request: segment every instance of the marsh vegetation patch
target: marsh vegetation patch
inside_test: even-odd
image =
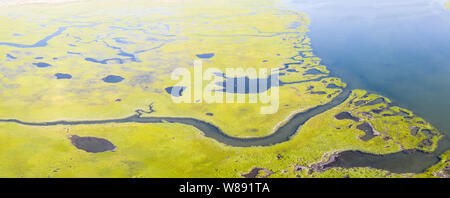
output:
[[[410,135],[416,136],[418,133],[420,129],[420,127],[414,126],[415,127],[411,127],[410,133],[412,134]]]

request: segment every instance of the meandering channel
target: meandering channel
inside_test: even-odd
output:
[[[311,118],[339,105],[349,97],[351,90],[347,87],[329,103],[312,108],[304,112],[297,113],[283,125],[270,135],[264,137],[246,138],[233,137],[226,134],[218,127],[210,123],[193,118],[183,117],[143,117],[139,114],[117,119],[96,120],[74,121],[65,121],[43,122],[36,123],[32,122],[27,122],[15,119],[0,119],[0,122],[10,122],[24,125],[39,126],[68,125],[84,125],[97,124],[120,123],[161,123],[165,122],[174,123],[178,123],[192,126],[202,131],[206,137],[212,138],[222,143],[232,146],[240,147],[259,146],[268,146],[288,141],[298,130],[301,126]],[[432,153],[415,152],[414,154],[402,152],[384,155],[377,155],[355,151],[346,151],[341,153],[334,162],[328,164],[323,168],[336,167],[343,167],[345,168],[370,166],[395,172],[420,172],[431,165],[437,162],[437,154],[442,152],[442,146],[440,146]],[[48,41],[61,34],[69,27],[89,27],[93,25],[86,26],[67,26],[61,27],[54,33],[33,44],[21,44],[5,42],[0,42],[0,46],[7,46],[21,48],[29,48],[44,47],[48,45]],[[282,32],[273,34],[266,33],[263,35],[230,35],[233,36],[244,36],[267,37],[277,36],[283,34],[292,34],[292,32]],[[301,83],[305,81],[282,83],[280,85],[297,83]],[[8,55],[9,58],[15,59],[15,57]],[[205,36],[219,36],[217,35],[202,35]],[[258,33],[262,33],[258,29]]]
[[[39,122],[27,122],[15,119],[0,119],[0,122],[11,122],[24,125],[37,126],[71,125],[88,125],[97,124],[120,123],[162,123],[164,122],[184,124],[192,126],[203,132],[205,136],[216,140],[227,145],[238,147],[263,146],[268,146],[288,141],[297,132],[298,128],[311,118],[339,105],[347,99],[350,95],[351,89],[347,87],[340,94],[333,98],[330,102],[296,114],[282,126],[278,128],[275,132],[267,136],[262,137],[246,138],[233,137],[226,134],[216,126],[210,123],[198,119],[185,117],[143,117],[139,114],[117,119],[96,120],[74,121],[69,121]]]
[[[178,123],[192,126],[203,132],[206,137],[212,138],[219,142],[236,147],[265,146],[269,146],[287,141],[296,134],[299,128],[311,118],[337,106],[345,101],[351,95],[351,89],[347,86],[339,95],[333,98],[330,102],[296,114],[273,133],[267,136],[250,138],[242,138],[229,136],[216,126],[212,124],[198,119],[186,117],[142,117],[142,112],[128,117],[116,119],[73,121],[33,122],[27,122],[16,119],[0,119],[0,123],[10,122],[24,125],[35,126],[75,125],[86,125],[116,123],[143,123],[147,124],[154,123]],[[382,169],[397,173],[417,173],[422,172],[427,168],[439,160],[436,153],[440,153],[438,148],[435,152],[431,153],[420,152],[420,151],[410,153],[400,152],[383,155],[378,155],[354,151],[345,151],[338,155],[336,159],[324,165],[324,169],[335,167],[351,168],[354,167],[370,167]],[[421,159],[428,159],[424,161]]]

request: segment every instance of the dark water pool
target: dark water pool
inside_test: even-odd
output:
[[[96,153],[108,151],[114,151],[116,148],[111,142],[107,140],[102,138],[92,137],[81,137],[76,135],[72,135],[70,139],[72,144],[77,148],[85,151],[91,153]]]
[[[34,65],[41,68],[50,67],[51,65],[51,64],[43,62],[40,62],[36,63],[31,63]]]
[[[165,91],[169,94],[175,97],[179,97],[182,96],[183,91],[187,88],[183,86],[173,86],[165,88]]]
[[[57,79],[70,79],[73,77],[69,74],[61,73],[56,73],[55,76]]]
[[[124,78],[120,76],[114,75],[109,75],[104,78],[102,80],[107,83],[118,83],[124,80]]]
[[[423,172],[430,166],[431,166],[439,161],[433,154],[429,154],[419,151],[415,151],[411,150],[411,151],[400,152],[391,154],[383,155],[376,155],[362,152],[358,151],[346,151],[339,154],[335,161],[328,164],[324,166],[324,168],[339,167],[347,168],[358,167],[370,167],[388,170],[388,171],[396,173],[418,173]],[[386,162],[390,162],[390,166],[386,166]]]
[[[196,55],[198,58],[207,59],[211,58],[216,54],[212,53],[206,53],[202,54],[198,54]]]

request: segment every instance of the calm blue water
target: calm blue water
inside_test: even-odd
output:
[[[70,79],[73,77],[69,74],[61,73],[56,73],[54,76],[58,79]]]
[[[197,54],[196,56],[199,58],[207,59],[211,58],[216,54],[212,53],[208,53],[204,54]]]
[[[49,67],[52,65],[47,63],[41,62],[37,62],[39,63],[31,63],[34,65],[41,68]]]
[[[118,83],[124,80],[124,78],[120,76],[114,75],[109,75],[101,80],[105,81],[103,82],[110,83]]]
[[[448,137],[450,133],[450,12],[443,7],[443,1],[423,0],[323,0],[285,0],[290,9],[295,9],[307,13],[311,20],[309,36],[312,40],[313,51],[332,72],[357,88],[366,89],[387,96],[400,106],[413,110],[417,114],[429,121],[443,133],[447,135],[447,139],[440,142],[440,150],[449,148]]]

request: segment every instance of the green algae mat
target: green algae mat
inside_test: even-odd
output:
[[[449,153],[441,154],[441,161],[424,171],[400,171],[371,167],[346,167],[331,166],[342,152],[355,151],[369,155],[384,156],[401,152],[416,152],[429,153],[434,151],[442,134],[429,123],[409,110],[394,105],[388,98],[362,90],[353,89],[337,76],[333,75],[313,52],[308,34],[309,20],[307,14],[282,8],[279,1],[193,1],[86,1],[61,4],[33,4],[7,7],[0,12],[0,70],[0,177],[348,177],[448,177]],[[225,85],[231,81],[257,85],[257,89],[245,88],[227,89]],[[234,76],[228,76],[230,68],[235,70]]]

